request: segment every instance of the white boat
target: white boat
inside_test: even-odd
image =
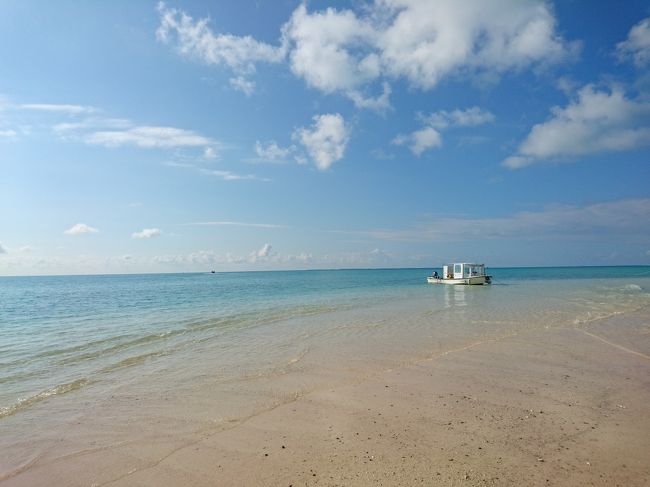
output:
[[[454,263],[444,265],[442,276],[439,276],[436,271],[432,276],[427,276],[427,282],[431,284],[473,285],[491,284],[491,277],[485,273],[485,265],[472,263]]]

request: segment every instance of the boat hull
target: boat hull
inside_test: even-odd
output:
[[[466,278],[460,278],[456,279],[452,278],[437,278],[430,276],[427,277],[427,282],[431,284],[437,284],[460,285],[482,285],[488,282],[485,276],[474,276]]]

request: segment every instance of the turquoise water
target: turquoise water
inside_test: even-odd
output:
[[[168,390],[194,394],[208,383],[214,388],[250,383],[252,377],[278,381],[294,371],[313,374],[317,371],[359,368],[369,364],[399,362],[480,337],[497,336],[543,326],[573,326],[611,315],[647,308],[650,304],[650,267],[517,268],[489,269],[494,285],[481,287],[435,286],[425,284],[433,269],[350,270],[193,274],[27,277],[0,277],[0,428],[4,421],[43,417],[65,404],[66,411],[78,412],[85,400],[112,397],[129,387],[152,396]],[[248,399],[257,390],[247,389]]]

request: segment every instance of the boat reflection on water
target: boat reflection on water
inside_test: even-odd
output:
[[[456,306],[467,306],[466,296],[466,292],[467,288],[464,286],[446,286],[443,288],[444,292],[444,299],[445,307],[448,308]]]

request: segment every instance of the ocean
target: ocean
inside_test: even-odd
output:
[[[360,380],[372,374],[486,340],[557,327],[585,327],[596,320],[650,309],[650,266],[618,267],[502,268],[487,269],[494,279],[492,286],[463,286],[427,285],[426,278],[434,269],[399,269],[31,277],[0,277],[0,451],[11,452],[0,459],[0,480],[33,461],[58,444],[66,454],[122,444],[135,436],[156,439],[225,428],[260,412],[341,381]]]

